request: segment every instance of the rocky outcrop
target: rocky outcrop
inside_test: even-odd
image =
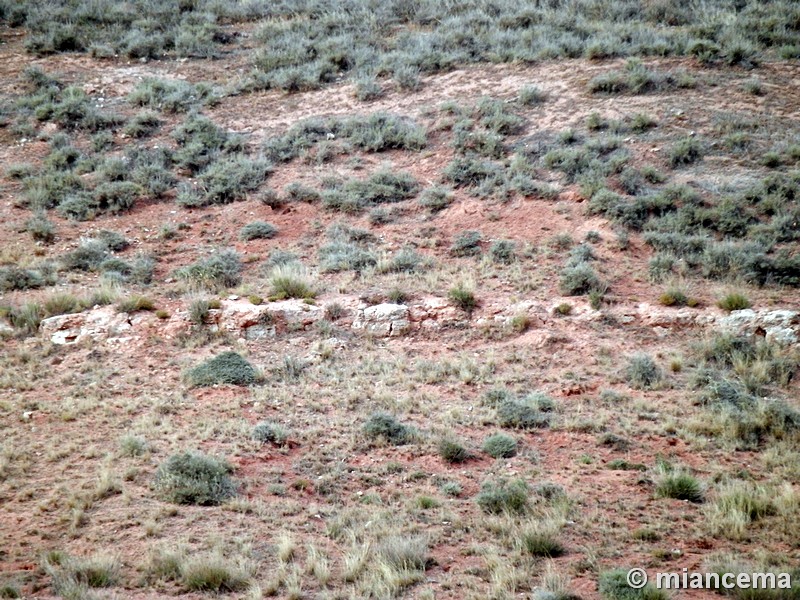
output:
[[[783,345],[797,344],[800,339],[800,313],[792,310],[758,310],[746,309],[732,312],[728,315],[717,318],[716,323],[719,328],[727,332],[763,335],[767,341]]]
[[[88,312],[55,316],[43,319],[40,325],[40,330],[44,336],[50,339],[53,343],[61,345],[77,343],[85,339],[105,339],[111,342],[123,343],[130,341],[133,328],[149,317],[148,315],[119,313],[112,307],[105,307],[96,307]]]
[[[689,308],[674,309],[645,303],[594,310],[587,303],[571,298],[572,311],[562,319],[554,315],[554,306],[530,301],[482,306],[480,317],[472,319],[443,298],[431,297],[421,299],[411,305],[388,303],[369,305],[353,296],[341,296],[323,305],[292,299],[256,305],[234,296],[222,301],[220,308],[210,310],[205,326],[226,331],[240,338],[251,341],[270,339],[283,332],[304,330],[326,317],[326,306],[339,325],[380,337],[396,337],[415,331],[430,331],[453,326],[506,327],[516,328],[524,317],[524,329],[552,329],[554,320],[560,324],[556,329],[569,324],[590,323],[610,316],[621,325],[649,326],[659,336],[681,328],[708,329],[732,333],[764,336],[768,341],[783,345],[800,344],[800,310],[742,310],[724,314]],[[42,320],[40,333],[55,344],[74,344],[86,339],[103,340],[109,343],[127,343],[151,335],[171,339],[188,332],[195,326],[189,321],[187,309],[177,309],[168,319],[159,319],[150,312],[119,313],[111,306],[97,307],[82,313],[55,316]]]
[[[398,336],[408,332],[411,328],[410,315],[408,305],[384,303],[359,309],[352,324],[353,329],[366,331],[371,334],[382,336]]]

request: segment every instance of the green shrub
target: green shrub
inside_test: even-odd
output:
[[[289,200],[294,201],[310,203],[314,203],[320,201],[321,197],[320,193],[316,190],[307,186],[297,182],[294,182],[287,185],[284,189],[286,196]]]
[[[376,266],[377,262],[377,256],[372,252],[355,243],[344,241],[335,241],[319,248],[319,260],[321,272],[338,272],[348,270],[360,271],[368,267]]]
[[[47,317],[66,314],[70,314],[80,312],[85,309],[85,303],[73,295],[66,293],[60,293],[48,297],[43,304],[43,308],[44,312]]]
[[[214,553],[203,555],[194,555],[185,560],[180,567],[180,580],[187,590],[203,592],[212,592],[217,594],[227,592],[235,592],[244,590],[250,585],[251,577],[247,570],[218,554]]]
[[[247,241],[255,239],[268,239],[277,235],[277,228],[271,224],[264,221],[254,221],[242,227],[239,233],[240,240]]]
[[[668,156],[670,164],[673,168],[694,163],[702,158],[704,152],[703,147],[700,141],[693,137],[685,137],[673,144],[668,151]]]
[[[131,296],[120,301],[117,306],[118,313],[131,313],[141,311],[151,311],[155,310],[155,304],[151,299],[143,296]]]
[[[250,385],[258,382],[258,374],[256,370],[249,362],[236,352],[227,351],[203,362],[187,372],[186,379],[191,386],[209,386],[217,384]]]
[[[0,267],[0,291],[10,291],[19,290],[36,289],[47,285],[49,279],[40,270],[25,269],[15,266],[9,266],[7,267]]]
[[[496,240],[489,246],[489,255],[495,263],[510,264],[516,260],[516,242],[509,240]]]
[[[202,82],[195,84],[179,80],[168,80],[153,78],[146,78],[137,84],[127,98],[130,103],[136,106],[146,107],[163,111],[169,113],[187,112],[191,108],[202,105],[212,105],[219,101],[219,95],[210,84]]]
[[[587,262],[578,262],[577,264],[569,265],[562,270],[559,287],[562,294],[570,296],[583,295],[595,291],[602,293],[606,291],[607,287],[601,280],[591,265]]]
[[[271,272],[269,278],[272,296],[277,299],[297,298],[304,299],[314,298],[317,294],[313,287],[313,285],[303,269],[299,268],[295,263],[290,262],[285,264],[274,267]]]
[[[736,310],[743,310],[751,307],[752,305],[747,297],[740,293],[729,293],[719,300],[717,304],[720,308],[729,312]]]
[[[451,288],[448,294],[448,297],[451,302],[469,315],[478,305],[477,300],[472,290],[460,284],[458,286]]]
[[[35,241],[39,241],[48,244],[52,243],[55,239],[55,228],[52,222],[48,220],[44,213],[38,213],[25,222],[25,226],[26,230]]]
[[[442,437],[437,444],[438,453],[442,459],[449,463],[462,463],[472,458],[472,455],[466,447],[459,441],[451,437]]]
[[[177,199],[180,205],[190,208],[203,207],[212,205],[227,204],[245,198],[247,192],[256,190],[270,172],[270,168],[266,162],[259,160],[251,160],[245,157],[237,155],[216,160],[203,170],[198,177],[198,186],[192,190],[184,187],[184,194]]]
[[[241,275],[242,265],[239,254],[234,249],[223,249],[206,258],[180,269],[175,272],[176,277],[198,287],[213,290],[228,288],[238,285],[241,281]]]
[[[284,427],[277,423],[270,421],[262,421],[255,426],[253,430],[253,439],[262,443],[272,443],[278,445],[284,445],[288,438],[288,433]]]
[[[555,407],[552,398],[540,392],[536,392],[523,397],[507,397],[498,403],[496,408],[498,424],[503,427],[522,429],[531,429],[548,427],[552,418],[551,414]]]
[[[480,242],[482,241],[482,235],[477,231],[464,231],[455,238],[450,249],[451,254],[458,257],[473,256],[480,254],[481,250]]]
[[[556,533],[546,528],[532,528],[522,533],[520,542],[524,551],[531,556],[538,557],[554,558],[565,554],[566,550],[563,544],[559,541]]]
[[[491,514],[511,513],[518,514],[526,512],[529,505],[529,488],[525,481],[521,479],[511,480],[500,479],[498,480],[485,482],[476,498],[479,507],[485,512]]]
[[[120,440],[120,451],[123,456],[130,457],[136,457],[144,455],[147,451],[149,447],[145,439],[131,434],[123,436]]]
[[[234,471],[227,461],[193,451],[188,451],[171,455],[156,471],[153,486],[158,496],[163,500],[177,504],[191,504],[205,506],[219,505],[236,494],[235,484],[229,475]]]
[[[544,103],[548,97],[547,93],[536,86],[530,85],[526,85],[521,88],[518,95],[519,100],[522,105],[529,106]]]
[[[690,299],[688,297],[680,288],[671,287],[659,296],[659,303],[665,306],[685,306],[690,303]]]
[[[363,426],[364,433],[370,440],[384,440],[393,445],[403,445],[413,442],[416,438],[416,433],[414,429],[399,422],[392,414],[378,412],[371,415]]]
[[[132,138],[142,138],[147,137],[155,133],[162,123],[157,114],[151,111],[141,111],[131,118],[123,129],[124,134]]]
[[[488,194],[492,192],[504,182],[503,172],[501,167],[496,163],[471,157],[457,157],[446,166],[443,175],[446,180],[452,182],[455,187],[477,188],[484,191]]]
[[[663,374],[652,358],[648,355],[643,353],[637,353],[630,357],[627,364],[625,373],[627,381],[636,389],[651,389],[662,380]]]
[[[425,189],[420,196],[419,201],[419,205],[434,214],[447,208],[453,201],[452,193],[447,188],[440,186],[434,186]]]
[[[704,500],[704,492],[703,487],[699,480],[690,473],[680,470],[667,469],[661,468],[656,486],[656,497],[671,498],[681,500],[685,500],[694,503],[702,503]]]
[[[28,335],[31,335],[37,332],[41,322],[44,317],[41,305],[34,303],[27,303],[19,307],[12,307],[5,309],[7,318],[11,325],[16,329]]]
[[[628,569],[613,569],[615,570],[601,572],[599,576],[598,589],[601,596],[606,600],[669,600],[670,597],[666,591],[658,589],[651,584],[648,584],[642,588],[634,588],[629,585],[627,578],[629,571]]]
[[[482,450],[494,458],[509,458],[516,455],[518,443],[513,437],[502,433],[498,433],[488,436],[483,442]]]

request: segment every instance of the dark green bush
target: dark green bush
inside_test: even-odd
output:
[[[704,153],[703,146],[699,140],[693,137],[686,137],[672,144],[668,151],[668,156],[670,164],[673,168],[694,163],[701,159]]]
[[[450,289],[448,296],[449,300],[459,308],[469,315],[478,306],[478,302],[472,290],[462,285],[459,285]]]
[[[661,497],[670,498],[689,501],[693,503],[702,503],[704,499],[703,487],[696,477],[687,472],[670,470],[661,475],[656,487],[656,496]]]
[[[717,305],[724,310],[728,311],[741,310],[750,308],[752,304],[746,296],[740,293],[729,293],[718,301]]]
[[[466,447],[459,441],[451,437],[442,437],[437,444],[438,453],[442,459],[449,463],[461,463],[470,459],[472,455]]]
[[[570,296],[582,295],[590,293],[594,291],[601,293],[605,292],[607,287],[601,280],[591,265],[587,262],[579,262],[576,264],[568,265],[562,270],[559,287],[562,294]]]
[[[439,186],[433,186],[424,190],[420,196],[419,201],[419,205],[433,213],[437,213],[447,208],[453,201],[452,193],[446,188]]]
[[[264,221],[254,221],[242,227],[239,233],[239,238],[244,241],[249,241],[255,239],[268,239],[277,235],[277,228],[271,224]]]
[[[285,444],[288,438],[288,434],[284,427],[272,421],[262,421],[255,426],[253,430],[253,439],[262,443],[272,443],[277,445],[281,445]]]
[[[460,257],[480,255],[481,251],[480,243],[482,240],[482,236],[480,232],[476,231],[464,231],[455,238],[449,252],[454,256]]]
[[[416,433],[413,428],[401,423],[391,414],[380,412],[372,414],[363,426],[364,433],[370,440],[384,440],[393,445],[403,445],[413,442],[416,438]]]
[[[128,96],[128,101],[135,106],[141,106],[164,111],[170,113],[186,112],[192,108],[202,105],[212,105],[219,101],[220,96],[210,84],[202,82],[195,84],[179,80],[168,80],[153,78],[146,78],[135,86],[133,90]]]
[[[651,583],[640,589],[631,587],[627,579],[629,569],[616,569],[609,571],[604,571],[600,573],[599,578],[598,589],[601,596],[606,600],[668,600],[669,596],[666,591],[657,589]]]
[[[228,351],[214,357],[189,370],[186,377],[189,384],[193,386],[203,387],[217,384],[250,385],[256,383],[258,379],[258,373],[249,362],[236,352]]]
[[[502,433],[498,433],[488,436],[483,442],[482,450],[494,458],[509,458],[516,455],[518,445],[516,440],[512,437]]]
[[[663,374],[650,355],[639,353],[629,357],[625,372],[627,380],[635,389],[651,389],[663,379]]]
[[[234,471],[227,461],[193,451],[188,451],[171,455],[156,471],[153,486],[158,496],[165,501],[177,504],[191,504],[203,506],[211,506],[218,505],[236,494],[235,484],[229,475]]]
[[[529,488],[523,479],[511,480],[499,479],[499,480],[485,482],[476,498],[479,507],[485,512],[491,514],[511,513],[518,514],[526,512],[529,505]]]
[[[194,190],[179,197],[179,204],[189,208],[202,207],[212,205],[225,204],[244,199],[247,192],[256,190],[265,179],[270,171],[269,165],[263,161],[257,160],[251,160],[243,156],[237,155],[216,160],[203,170],[198,177],[198,183]]]
[[[234,249],[223,249],[209,257],[177,270],[175,273],[178,278],[188,282],[193,285],[204,288],[214,290],[233,287],[241,282],[242,263],[239,255]]]
[[[552,412],[555,407],[552,398],[542,393],[536,392],[523,397],[507,397],[499,402],[496,407],[498,424],[503,427],[522,429],[531,429],[548,427],[552,419]]]

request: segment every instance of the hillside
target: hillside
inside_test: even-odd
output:
[[[574,1],[570,2],[286,2],[32,0],[0,3],[0,568],[0,598],[347,598],[617,600],[732,597],[751,600],[796,598],[800,568],[800,394],[796,377],[800,359],[800,8],[789,2]],[[790,572],[792,590],[632,590],[624,579],[633,566],[655,572]]]

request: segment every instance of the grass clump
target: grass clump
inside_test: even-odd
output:
[[[169,113],[177,113],[186,112],[195,107],[202,105],[212,105],[219,101],[219,96],[210,84],[203,82],[195,84],[179,80],[169,80],[154,78],[146,78],[137,84],[127,98],[132,105],[154,109]]]
[[[719,308],[729,312],[737,310],[742,310],[750,308],[752,305],[749,299],[744,295],[740,293],[730,293],[720,299],[717,304]]]
[[[230,351],[223,353],[204,362],[188,371],[186,378],[190,385],[200,387],[220,384],[243,385],[252,385],[258,381],[258,374],[256,370],[249,362],[236,352]]]
[[[488,481],[483,484],[481,490],[477,496],[476,501],[481,510],[489,514],[500,514],[504,513],[519,514],[526,512],[529,506],[529,487],[523,479],[510,480],[500,479],[495,481]]]
[[[488,436],[483,442],[482,450],[494,458],[509,458],[515,456],[517,452],[518,442],[512,437],[503,433],[498,433]]]
[[[671,498],[681,500],[685,500],[694,503],[702,503],[705,497],[703,486],[699,480],[692,474],[684,470],[678,469],[678,470],[662,465],[658,471],[658,478],[656,486],[656,496],[662,498]]]
[[[175,274],[177,278],[187,282],[194,287],[212,290],[226,289],[238,285],[241,281],[242,262],[239,255],[234,249],[223,249],[209,257],[198,261],[186,267],[177,270]]]
[[[420,206],[428,210],[431,214],[435,214],[447,208],[453,202],[453,198],[452,194],[448,188],[440,186],[432,186],[424,190],[420,196],[418,201]]]
[[[542,392],[535,392],[524,396],[518,397],[513,395],[509,395],[503,398],[496,404],[497,418],[498,424],[502,427],[521,429],[532,429],[548,427],[552,419],[552,413],[556,407],[552,399]]]
[[[121,562],[114,556],[97,554],[87,557],[72,557],[53,551],[46,556],[44,562],[44,569],[52,578],[54,591],[65,597],[86,597],[87,590],[93,588],[106,588],[116,585],[119,580]]]
[[[242,227],[239,233],[239,239],[243,241],[248,241],[256,239],[268,239],[274,237],[278,231],[276,227],[271,224],[264,221],[254,221]]]
[[[121,313],[132,313],[142,311],[155,311],[155,304],[150,298],[143,296],[131,296],[120,301],[117,306],[117,311]]]
[[[652,357],[644,353],[637,353],[629,358],[625,371],[626,378],[630,385],[636,389],[651,389],[661,381],[663,377],[662,371],[656,364]]]
[[[442,437],[437,444],[437,449],[439,454],[442,459],[449,463],[461,463],[470,459],[472,455],[468,449],[459,441],[451,437]]]
[[[449,300],[456,306],[465,312],[470,315],[478,305],[478,302],[473,291],[461,283],[458,286],[451,288],[448,294]]]
[[[649,69],[638,59],[628,59],[624,70],[614,70],[594,77],[589,83],[589,91],[593,93],[618,94],[626,93],[633,94],[643,94],[653,91],[668,89],[677,86],[677,80],[669,73],[663,73]]]
[[[509,240],[496,240],[489,246],[489,255],[494,263],[511,264],[516,260],[516,242]]]
[[[601,596],[606,600],[669,600],[669,594],[664,590],[660,590],[651,584],[649,584],[639,589],[631,587],[627,581],[628,569],[615,569],[608,571],[604,571],[600,573],[599,578],[598,589]]]
[[[157,468],[153,485],[158,496],[165,501],[177,504],[190,504],[204,506],[217,506],[236,494],[235,484],[230,476],[233,470],[227,461],[198,452],[188,451],[174,454]]]
[[[703,146],[700,141],[693,137],[685,137],[673,144],[668,151],[668,158],[670,165],[674,168],[694,163],[702,159],[704,152]]]
[[[521,88],[518,94],[518,98],[520,103],[525,106],[530,106],[544,103],[548,99],[548,94],[537,86],[531,85],[526,85]]]
[[[226,558],[219,553],[212,553],[191,556],[180,565],[180,581],[187,590],[194,591],[219,593],[243,591],[250,585],[251,575],[247,569]]]
[[[294,262],[290,262],[285,264],[274,267],[270,274],[269,279],[271,290],[271,298],[280,300],[293,298],[304,299],[313,299],[317,294],[312,283],[304,270]]]
[[[520,542],[523,550],[528,554],[535,557],[539,557],[552,558],[560,556],[566,553],[566,549],[558,538],[556,528],[545,526],[536,526],[527,528],[522,532]]]
[[[371,440],[382,440],[392,445],[404,445],[410,443],[416,439],[416,433],[413,428],[399,422],[396,417],[390,414],[379,412],[371,415],[363,426],[363,433]]]
[[[199,174],[197,186],[191,188],[184,186],[178,196],[178,204],[188,208],[193,208],[224,204],[244,199],[247,193],[256,190],[265,179],[270,170],[269,164],[260,160],[252,160],[243,156],[237,155],[216,160],[212,163]]]
[[[559,285],[560,290],[562,294],[569,296],[585,295],[594,292],[605,293],[607,286],[602,281],[592,266],[592,265],[585,261],[569,264],[562,270]]]
[[[288,433],[282,425],[271,421],[262,421],[255,426],[253,430],[253,439],[262,443],[270,443],[278,445],[284,445],[288,438]]]
[[[456,237],[450,249],[450,253],[454,256],[460,257],[475,256],[481,254],[481,248],[480,244],[482,240],[482,236],[480,232],[476,231],[464,231]]]

